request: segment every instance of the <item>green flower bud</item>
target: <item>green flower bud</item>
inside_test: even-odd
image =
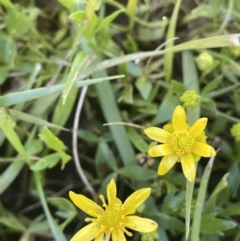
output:
[[[195,90],[189,90],[185,92],[184,93],[180,98],[180,102],[181,100],[184,104],[184,106],[190,109],[194,109],[198,107],[200,103],[200,97],[196,92]]]
[[[240,56],[240,47],[238,46],[234,47],[233,47],[230,49],[233,56],[236,58]]]
[[[240,140],[240,123],[235,123],[237,124],[234,124],[230,130],[231,134],[235,139],[238,143]]]
[[[201,53],[195,60],[197,65],[199,69],[199,70],[204,71],[208,71],[206,70],[210,69],[214,62],[213,56],[208,53],[204,51],[204,52]]]

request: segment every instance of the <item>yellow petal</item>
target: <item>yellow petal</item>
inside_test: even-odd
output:
[[[126,241],[126,239],[122,230],[115,228],[112,233],[112,241]]]
[[[98,216],[103,214],[104,210],[98,205],[94,202],[83,195],[74,193],[75,192],[70,191],[69,194],[70,197],[73,203],[79,208],[87,214],[93,217],[98,217]]]
[[[191,182],[193,182],[195,178],[196,174],[196,169],[193,157],[191,154],[185,154],[180,157],[181,159],[181,163],[184,174],[187,179]]]
[[[171,136],[168,132],[160,128],[154,127],[150,127],[144,130],[144,131],[147,136],[152,139],[158,142],[163,143],[167,143],[169,140]]]
[[[110,237],[110,233],[102,233],[99,235],[98,236],[94,241],[109,241]]]
[[[192,152],[198,155],[205,157],[212,157],[216,155],[216,153],[213,147],[207,144],[199,142],[195,142],[193,148],[192,147]]]
[[[155,157],[168,155],[172,154],[174,151],[171,146],[170,144],[160,144],[162,145],[158,145],[151,147],[148,151],[148,155],[152,157]]]
[[[202,157],[194,153],[192,153],[192,154],[194,161],[194,162],[198,162],[200,159]]]
[[[200,119],[199,119],[194,123],[192,127],[189,128],[189,132],[191,133],[194,138],[198,137],[204,130],[206,126],[207,122],[207,118],[202,118]]]
[[[115,202],[116,198],[116,191],[117,193],[116,188],[116,184],[113,178],[112,178],[108,185],[107,186],[107,191],[108,203],[111,204]]]
[[[139,216],[127,216],[126,218],[125,216],[123,223],[124,221],[124,226],[126,226],[128,228],[144,233],[152,232],[156,230],[158,226],[158,224],[154,221],[150,219],[138,217]]]
[[[92,223],[88,225],[83,228],[79,231],[72,237],[70,241],[92,241],[95,237],[96,234],[100,229],[99,225],[96,223]]]
[[[124,203],[122,207],[124,208],[124,212],[123,210],[124,215],[132,214],[135,213],[137,207],[146,200],[149,196],[151,192],[151,188],[143,188],[136,191],[127,198]]]
[[[179,156],[175,154],[171,154],[173,155],[168,155],[163,157],[159,165],[158,169],[158,173],[159,175],[163,175],[167,173],[173,166],[176,163],[179,158]]]
[[[187,129],[186,116],[184,108],[182,106],[178,105],[175,109],[173,113],[172,119],[172,123],[175,131],[186,131]]]

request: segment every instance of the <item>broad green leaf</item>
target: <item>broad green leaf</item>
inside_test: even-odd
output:
[[[229,217],[238,216],[240,215],[240,202],[236,202],[238,203],[232,203],[225,207],[220,211],[221,216],[225,217]]]
[[[148,144],[144,141],[143,136],[144,136],[143,131],[141,136],[134,128],[128,127],[127,129],[127,133],[129,138],[133,144],[139,151],[144,153],[147,152],[148,148]]]
[[[156,214],[158,215],[160,220],[159,220],[161,224],[161,226],[173,232],[174,231],[178,231],[183,232],[184,230],[184,225],[183,221],[182,221],[175,217],[173,217],[169,215],[161,213]]]
[[[240,185],[240,180],[239,178],[240,174],[240,170],[239,165],[236,161],[235,163],[233,163],[230,169],[229,178],[229,190],[230,188],[231,195],[233,198],[237,196],[238,194],[239,187]]]
[[[65,104],[66,100],[67,99],[70,92],[73,87],[74,84],[76,80],[77,75],[79,70],[84,66],[91,56],[88,55],[83,52],[78,52],[76,56],[73,61],[73,63],[71,67],[70,72],[68,75],[67,81],[64,88],[62,95],[63,100],[63,104]]]
[[[28,159],[28,155],[25,150],[20,140],[13,127],[15,124],[11,118],[11,117],[5,114],[3,110],[4,109],[0,109],[0,128],[3,132],[4,134],[12,145],[22,157]]]
[[[1,32],[0,33],[0,63],[6,64],[10,66],[12,66],[14,61],[15,56],[17,51],[16,46],[13,40],[8,37]]]
[[[218,233],[222,231],[231,229],[237,226],[238,225],[234,222],[233,221],[216,218],[215,219],[214,214],[210,214],[208,215],[204,215],[201,220],[201,233]]]
[[[48,147],[58,152],[61,152],[64,148],[64,143],[57,137],[46,127],[44,127],[41,132],[41,134],[39,134],[40,139],[43,140]]]
[[[133,102],[133,86],[129,84],[125,86],[123,91],[119,98],[118,97],[118,102],[124,102],[130,104],[134,103]]]
[[[152,179],[158,176],[157,172],[153,170],[145,168],[145,167],[137,165],[138,164],[134,164],[130,165],[127,165],[117,170],[123,176],[128,178],[132,180],[139,181],[143,181],[147,180]]]
[[[0,96],[0,107],[4,107],[12,105],[31,100],[37,99],[44,96],[57,93],[62,91],[63,90],[65,86],[64,84],[59,84],[61,85],[57,85],[50,87],[46,87],[38,88],[30,90],[22,91],[14,93],[12,93],[2,96]],[[75,88],[77,88],[94,84],[107,80],[120,78],[124,76],[123,75],[119,75],[117,76],[109,77],[93,79],[90,80],[80,81],[75,82],[73,86]],[[0,52],[1,50],[1,42],[0,44]]]
[[[151,92],[152,88],[152,84],[143,76],[141,77],[139,77],[136,82],[135,85],[140,93],[143,99],[146,100],[147,100]]]
[[[94,29],[95,34],[99,32],[103,29],[107,28],[110,23],[121,13],[125,11],[123,10],[119,10],[114,12],[113,13],[106,17],[102,20],[100,22],[95,30]]]

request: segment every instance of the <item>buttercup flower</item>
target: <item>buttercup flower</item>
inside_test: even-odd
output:
[[[81,194],[76,194],[70,190],[69,195],[74,204],[77,206],[92,218],[87,218],[84,220],[88,222],[92,222],[86,226],[76,233],[70,241],[89,241],[93,240],[98,241],[109,241],[111,235],[112,237],[112,241],[126,241],[124,234],[125,232],[129,237],[133,234],[125,229],[128,228],[144,233],[152,232],[155,231],[158,226],[157,223],[150,219],[138,217],[139,216],[127,216],[134,213],[135,213],[137,207],[147,199],[150,194],[151,190],[150,188],[143,188],[134,192],[133,194],[129,196],[123,204],[116,196],[116,185],[114,179],[111,179],[107,187],[107,191],[108,205],[106,203],[103,195],[99,196],[103,204],[104,209],[100,206]]]
[[[148,151],[148,156],[154,157],[163,156],[163,157],[158,168],[158,174],[163,175],[167,173],[173,166],[177,162],[181,162],[182,167],[185,177],[191,182],[195,180],[196,171],[195,162],[199,160],[201,156],[206,157],[212,157],[216,155],[215,149],[206,143],[206,137],[204,133],[205,128],[207,123],[207,118],[201,118],[196,121],[192,126],[189,126],[186,121],[186,116],[184,108],[180,106],[177,106],[174,111],[172,118],[172,123],[165,125],[163,129],[155,127],[150,127],[144,130],[145,134],[152,139],[159,142],[164,144],[151,147]]]

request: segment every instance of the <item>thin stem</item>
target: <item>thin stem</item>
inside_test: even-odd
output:
[[[209,161],[206,167],[202,177],[200,186],[197,199],[196,205],[193,217],[192,231],[191,234],[191,241],[197,241],[201,240],[199,238],[200,230],[201,218],[206,191],[210,175],[212,167],[214,161],[214,157],[212,157]]]
[[[80,159],[78,154],[77,145],[77,133],[80,116],[84,100],[88,87],[86,86],[85,85],[82,89],[78,102],[78,103],[74,119],[73,132],[72,141],[74,162],[79,176],[83,182],[89,192],[91,193],[93,200],[97,201],[97,195],[95,191],[86,177],[83,171],[80,163]]]
[[[134,127],[134,128],[145,129],[145,127],[135,124],[131,123],[123,122],[112,122],[108,123],[104,123],[103,126],[118,125],[122,125]]]

